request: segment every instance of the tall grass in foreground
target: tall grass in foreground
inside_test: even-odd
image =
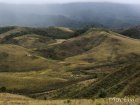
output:
[[[9,99],[2,101],[1,99],[0,104],[1,105],[140,105],[140,100],[138,99],[121,99],[121,102],[120,99],[116,99],[116,100],[112,98],[113,99],[101,99],[89,100],[83,99],[79,100],[81,99],[77,100],[44,100],[46,101],[38,100],[15,100],[17,99],[13,100],[15,99],[11,100],[7,100]]]
[[[39,100],[31,99],[31,98],[19,95],[17,95],[6,93],[0,93],[0,105],[140,105],[140,97],[137,98],[132,96],[131,97],[119,98],[109,98],[93,99],[94,100],[90,99],[77,99],[69,100],[71,99],[59,100]]]

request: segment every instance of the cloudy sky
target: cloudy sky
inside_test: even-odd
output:
[[[32,3],[36,3],[34,4],[43,3],[61,3],[76,2],[89,2],[87,1],[94,2],[98,2],[96,1],[101,2],[112,2],[127,3],[140,4],[140,0],[0,0],[0,2],[5,3],[27,3],[25,4]]]

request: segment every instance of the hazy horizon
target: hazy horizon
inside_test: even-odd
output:
[[[110,0],[60,0],[62,1],[58,0],[50,0],[52,1],[47,0],[43,0],[37,1],[39,0],[10,0],[12,1],[6,0],[0,0],[0,3],[17,4],[47,4],[62,3],[68,3],[83,2],[105,2],[116,3],[131,4],[140,4],[140,1],[138,0],[122,0],[124,1],[120,0],[112,0],[114,1]]]
[[[113,27],[114,28],[119,27],[123,27],[127,26],[136,25],[140,23],[140,14],[139,9],[140,11],[140,7],[139,5],[131,4],[119,4],[123,2],[115,3],[110,3],[111,0],[97,0],[86,0],[88,1],[82,0],[71,0],[73,1],[67,0],[62,0],[59,5],[59,0],[54,0],[48,3],[47,0],[40,1],[32,0],[26,1],[28,0],[22,1],[24,0],[16,1],[18,0],[9,1],[5,0],[5,2],[6,3],[15,3],[17,4],[1,4],[0,7],[0,25],[3,26],[15,25],[22,26],[39,26],[37,27],[57,26],[78,27],[86,25],[91,25],[95,24],[99,26]],[[0,2],[4,1],[4,0],[0,0]],[[61,3],[66,3],[64,4],[61,5]],[[87,3],[82,3],[85,1]],[[55,4],[51,4],[53,3],[55,3]],[[102,2],[104,3],[99,3]]]

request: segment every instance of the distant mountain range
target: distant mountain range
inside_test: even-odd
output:
[[[88,3],[79,3],[59,4],[43,4],[38,5],[32,4],[28,5],[24,4],[25,5],[19,4],[20,5],[14,4],[0,4],[0,26],[24,26],[39,27],[58,26],[72,27],[76,28],[83,27],[88,25],[103,26],[111,28],[119,28],[131,26],[138,25],[140,24],[140,12],[139,14],[140,6],[138,5],[121,4],[109,3],[100,3],[94,2],[96,3],[90,2],[86,2]]]

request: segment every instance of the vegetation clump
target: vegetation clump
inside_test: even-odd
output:
[[[6,92],[7,88],[6,90],[6,86],[5,88],[4,86],[0,88],[1,93],[2,92]]]

